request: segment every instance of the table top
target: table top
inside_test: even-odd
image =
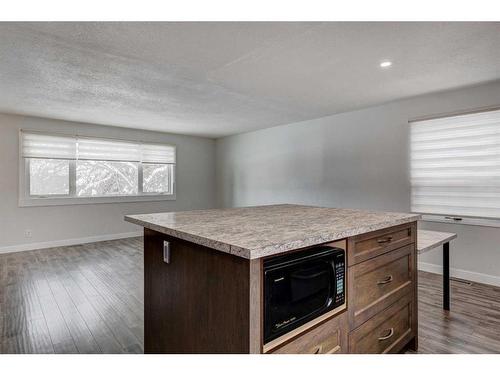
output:
[[[452,240],[457,238],[457,234],[449,232],[443,232],[424,230],[417,230],[417,250],[418,254],[424,253]]]
[[[283,204],[276,205],[221,209],[161,213],[138,215],[126,215],[125,220],[165,234],[245,258],[252,259],[280,254],[293,250],[324,243],[402,224],[416,221],[421,218],[419,214],[387,212],[379,212],[360,210]]]

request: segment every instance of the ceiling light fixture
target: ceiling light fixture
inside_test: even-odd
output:
[[[384,61],[380,63],[380,67],[383,68],[387,68],[391,66],[392,64],[392,62],[390,61]]]

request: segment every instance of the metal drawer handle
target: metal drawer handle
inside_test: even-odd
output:
[[[390,332],[386,335],[378,338],[379,341],[383,341],[388,339],[392,337],[394,333],[394,328],[390,328],[389,331]]]
[[[377,240],[377,243],[381,244],[383,243],[387,243],[391,242],[393,238],[391,237],[393,236],[388,236],[384,238],[382,238]]]
[[[393,281],[393,277],[392,275],[388,275],[387,277],[386,275],[386,278],[377,282],[377,285],[381,285],[389,283]]]
[[[171,262],[171,245],[169,241],[163,241],[163,261],[168,264]]]
[[[314,354],[321,354],[323,348],[322,345],[318,345],[320,346],[317,346],[314,352]]]

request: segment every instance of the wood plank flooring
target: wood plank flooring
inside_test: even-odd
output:
[[[128,239],[0,255],[0,353],[143,353],[143,271],[142,238]],[[445,313],[442,309],[442,297],[441,276],[419,271],[419,353],[500,353],[500,288],[476,283],[469,285],[454,280],[451,284],[451,313]]]
[[[418,301],[419,305],[419,353],[435,353],[443,354],[452,353],[460,354],[489,353],[500,353],[500,287],[476,283],[469,285],[459,280],[451,280],[451,309],[450,313],[442,311],[442,276],[420,271],[419,276]]]
[[[143,353],[143,272],[142,237],[136,238],[0,255],[0,353]]]

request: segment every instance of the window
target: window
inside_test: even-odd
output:
[[[21,156],[23,160],[21,178],[20,201],[21,205],[82,203],[110,202],[128,200],[142,200],[175,199],[174,185],[175,155],[175,146],[160,144],[143,143],[105,139],[45,134],[21,131]]]
[[[33,158],[29,160],[30,190],[30,195],[50,195],[54,196],[59,195],[69,195],[69,160],[47,159],[39,159]]]
[[[500,110],[477,113],[419,121],[410,122],[411,201],[412,211],[425,214],[442,215],[444,220],[471,221],[475,218],[486,219],[500,219]]]
[[[173,166],[164,164],[145,164],[143,167],[143,193],[156,193],[161,192],[167,190],[170,183],[170,177],[172,174],[171,167]]]
[[[138,163],[130,162],[102,161],[83,160],[77,162],[76,169],[76,195],[80,197],[85,196],[111,196],[134,195],[138,195]],[[168,192],[168,188],[156,192],[160,193]]]

